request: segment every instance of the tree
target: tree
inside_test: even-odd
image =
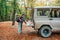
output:
[[[17,6],[18,6],[18,3],[15,4],[13,0],[0,0],[0,21],[7,21],[12,20],[12,17],[13,11],[15,8],[13,7],[15,7],[14,4]],[[19,9],[19,7],[18,7],[15,9]],[[19,10],[17,10],[17,11],[18,11]]]
[[[55,5],[58,6],[60,6],[60,0],[56,0],[56,1]]]
[[[15,23],[15,19],[16,9],[16,0],[14,0],[14,11],[12,17],[12,25],[16,24]]]
[[[0,16],[3,21],[4,21],[6,17],[5,17],[7,13],[7,9],[6,2],[8,0],[1,0],[1,6],[0,4],[1,10],[1,16]]]
[[[27,5],[29,9],[28,8],[29,12],[30,13],[26,13],[30,16],[28,16],[30,20],[31,19],[32,20],[33,19],[32,14],[33,16],[33,11],[35,0],[27,0]],[[30,11],[30,9],[31,9],[31,10]]]

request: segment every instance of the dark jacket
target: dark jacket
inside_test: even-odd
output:
[[[23,17],[22,16],[18,18],[17,22],[21,22],[25,21]]]

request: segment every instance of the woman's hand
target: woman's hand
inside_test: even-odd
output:
[[[27,22],[25,19],[24,23],[26,24]]]

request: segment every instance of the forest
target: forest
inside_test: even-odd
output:
[[[20,14],[24,13],[25,14],[26,14],[25,18],[27,19],[31,19],[31,15],[33,12],[33,8],[39,6],[60,6],[60,0],[0,0],[0,22],[3,21],[13,21],[14,22],[17,18],[18,16],[19,18]]]

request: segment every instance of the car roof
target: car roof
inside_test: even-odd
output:
[[[38,8],[36,9],[40,8],[44,9],[42,8],[47,9],[48,7],[48,9],[53,8],[57,9],[55,8],[60,9],[60,6],[38,6],[33,8]]]

